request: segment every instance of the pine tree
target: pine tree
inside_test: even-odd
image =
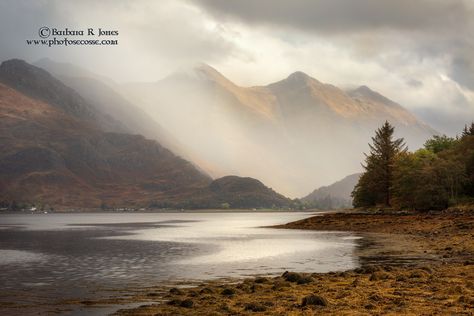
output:
[[[474,122],[471,122],[471,125],[468,127],[466,124],[465,126],[462,133],[462,137],[469,136],[474,136]]]
[[[393,140],[394,128],[387,120],[382,127],[376,130],[375,136],[372,138],[373,144],[369,144],[370,154],[365,154],[366,158],[364,167],[365,171],[352,193],[354,199],[353,203],[355,207],[366,206],[374,206],[378,204],[383,204],[390,207],[391,197],[391,188],[393,181],[393,170],[396,157],[402,152],[406,152],[407,149],[405,144],[403,138]]]

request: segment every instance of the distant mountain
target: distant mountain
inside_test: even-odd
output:
[[[260,178],[262,168],[254,157],[267,157],[267,168],[280,169],[284,167],[279,159],[268,157],[267,148],[261,146],[262,142],[270,141],[276,137],[285,136],[276,134],[276,129],[267,130],[269,120],[262,108],[256,101],[261,102],[258,94],[241,93],[242,88],[238,87],[215,70],[207,65],[201,65],[189,72],[177,73],[155,83],[134,83],[124,86],[122,90],[134,103],[144,109],[179,141],[188,151],[188,157],[194,161],[208,173],[216,178],[231,174],[242,176],[248,175],[261,179],[266,183],[274,182],[268,177]]]
[[[302,198],[301,200],[306,203],[313,207],[324,209],[330,209],[347,208],[352,207],[352,199],[351,194],[361,175],[361,173],[357,173],[348,176],[328,186],[324,186],[317,189],[308,195]]]
[[[196,209],[251,209],[255,208],[262,209],[272,209],[291,208],[294,204],[292,200],[282,195],[267,187],[261,181],[248,177],[226,176],[215,180],[208,186],[202,188],[195,194],[184,201],[172,204],[165,202],[156,201],[152,206],[160,208],[173,206],[177,208]]]
[[[209,188],[212,198],[211,200],[223,203],[228,203],[231,208],[278,208],[291,207],[292,201],[284,196],[267,187],[261,181],[248,177],[226,176],[213,181],[210,185]]]
[[[388,120],[396,127],[396,136],[405,138],[410,148],[417,148],[436,131],[418,120],[408,111],[401,106],[366,87],[345,91],[332,85],[323,83],[302,72],[295,72],[284,79],[266,86],[240,87],[210,66],[203,64],[189,70],[176,73],[154,83],[129,83],[120,90],[136,105],[141,107],[188,149],[188,158],[199,163],[201,167],[214,177],[220,177],[227,174],[246,175],[260,179],[280,192],[293,197],[301,195],[314,188],[314,184],[330,183],[346,175],[360,171],[360,163],[376,128]]]

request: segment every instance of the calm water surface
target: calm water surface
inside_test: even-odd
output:
[[[318,232],[264,228],[259,227],[286,223],[308,217],[310,213],[275,213],[265,212],[217,213],[213,212],[191,213],[121,213],[31,214],[0,215],[0,302],[17,301],[21,297],[26,303],[32,301],[36,302],[96,297],[101,290],[172,283],[182,280],[202,280],[220,278],[238,278],[253,275],[280,274],[286,270],[312,272],[324,272],[351,269],[357,265],[357,259],[353,255],[356,240],[348,233]]]

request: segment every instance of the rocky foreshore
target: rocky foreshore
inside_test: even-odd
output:
[[[323,315],[360,315],[373,314],[396,315],[473,315],[474,307],[474,211],[454,210],[435,213],[395,213],[371,212],[330,213],[279,226],[279,228],[348,231],[361,236],[356,253],[360,260],[361,267],[351,271],[322,273],[302,273],[286,272],[278,277],[258,277],[233,283],[225,282],[207,282],[191,288],[171,288],[159,296],[161,303],[141,306],[137,308],[117,311],[117,315]],[[138,295],[137,299],[153,296],[149,289]]]

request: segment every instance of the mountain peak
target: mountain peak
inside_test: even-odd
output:
[[[0,66],[0,74],[2,74],[5,80],[7,77],[12,79],[19,76],[23,76],[27,74],[30,75],[39,75],[37,74],[45,75],[49,74],[45,71],[32,65],[21,59],[11,59],[2,62]]]
[[[28,65],[28,64],[25,60],[19,59],[13,58],[15,59],[10,59],[2,62],[0,66],[1,67],[9,67],[13,65]]]
[[[198,63],[194,68],[195,71],[209,78],[225,78],[221,73],[211,66],[205,63]]]
[[[9,86],[32,98],[39,99],[61,109],[70,114],[74,114],[76,117],[87,118],[93,117],[92,111],[83,99],[73,90],[54,77],[44,69],[37,67],[19,59],[12,59],[3,62],[0,66],[0,81]]]
[[[286,82],[296,86],[303,85],[307,85],[311,83],[320,83],[318,80],[312,77],[304,72],[300,71],[296,71],[292,73],[285,79],[281,82]]]
[[[305,73],[301,71],[295,71],[287,77],[287,80],[301,81],[305,81],[311,79],[311,77]]]
[[[203,71],[210,73],[219,73],[215,68],[206,63],[202,62],[196,64],[195,69]]]
[[[354,90],[357,91],[361,93],[375,93],[374,91],[367,86],[366,85],[362,85],[360,86],[356,89]]]
[[[396,105],[396,103],[379,93],[375,91],[364,85],[362,85],[355,89],[350,91],[348,93],[351,97],[368,99],[387,105]]]
[[[234,86],[235,84],[214,68],[211,66],[207,64],[203,63],[199,63],[198,65],[194,67],[194,73],[198,78],[206,81],[210,81],[224,86]]]
[[[3,62],[0,66],[0,82],[10,87],[31,98],[40,100],[53,106],[76,118],[87,121],[107,131],[124,132],[126,130],[120,122],[114,120],[109,116],[99,111],[86,101],[81,95],[45,70],[30,64],[21,59],[12,59]]]
[[[308,91],[312,89],[312,87],[322,85],[322,83],[316,79],[301,71],[295,71],[285,78],[279,81],[270,84],[266,86],[273,91],[279,91],[282,89],[286,91],[287,90],[295,91],[299,89],[309,89]]]

